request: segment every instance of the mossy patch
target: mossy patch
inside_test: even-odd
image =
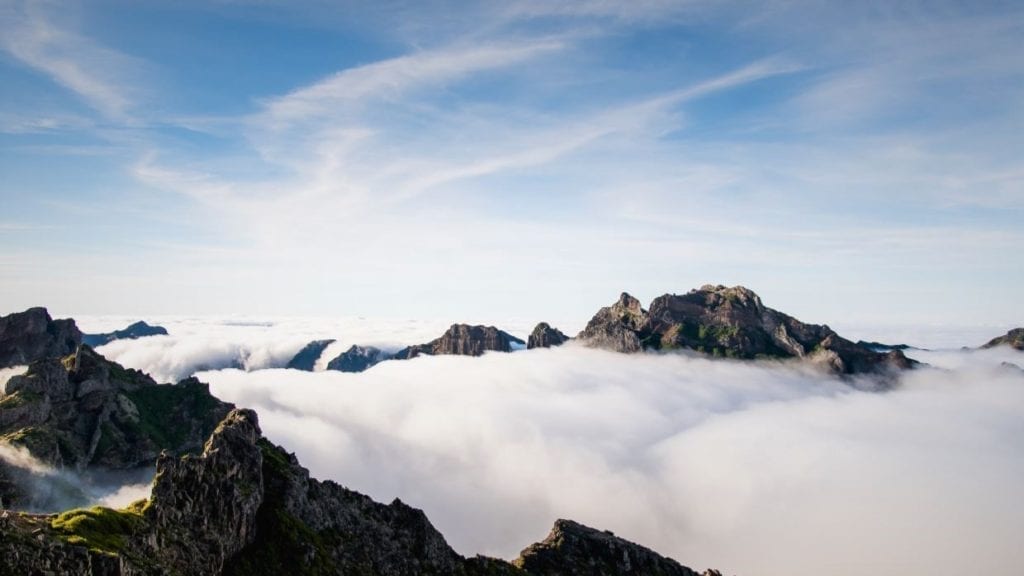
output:
[[[0,409],[13,409],[39,401],[43,399],[43,395],[36,392],[32,392],[23,390],[18,390],[12,394],[4,396],[0,401]]]
[[[70,544],[86,547],[94,551],[114,555],[121,553],[124,549],[130,536],[139,528],[143,521],[141,514],[132,509],[119,510],[98,506],[71,510],[56,515],[49,524],[59,538]]]

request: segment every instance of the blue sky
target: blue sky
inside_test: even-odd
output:
[[[882,323],[1023,324],[1018,287],[1024,284],[1024,104],[1024,7],[1015,2],[612,1],[572,2],[268,2],[0,2],[0,300],[4,313],[40,304],[65,314],[348,314],[495,319],[511,317],[584,318],[626,289],[644,300],[710,283],[743,284],[759,292],[766,303],[814,323]]]

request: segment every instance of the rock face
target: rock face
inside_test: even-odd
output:
[[[150,325],[143,321],[139,321],[132,324],[121,330],[117,330],[113,332],[97,334],[83,334],[82,339],[82,343],[93,347],[101,346],[116,340],[125,339],[134,339],[151,336],[160,335],[167,335],[168,331],[163,327]]]
[[[327,347],[336,341],[332,339],[313,341],[305,345],[288,363],[285,368],[307,371],[313,371],[316,364],[322,354]]]
[[[456,355],[479,356],[488,351],[511,352],[513,343],[522,345],[526,342],[492,326],[453,324],[442,336],[428,343],[408,347],[395,354],[394,359],[410,359],[422,354],[431,355]]]
[[[546,539],[525,549],[513,564],[531,574],[559,576],[626,575],[649,576],[702,576],[696,572],[671,559],[663,557],[646,548],[617,537],[612,533],[599,531],[568,520],[558,520]],[[721,576],[716,570],[707,570],[703,576]]]
[[[390,357],[379,349],[371,346],[363,346],[353,345],[346,351],[330,361],[327,365],[327,369],[345,372],[361,372]]]
[[[528,338],[527,349],[542,348],[547,348],[560,345],[569,340],[567,336],[557,329],[552,327],[547,322],[540,322],[533,330]]]
[[[643,310],[637,300],[624,293],[614,306],[600,309],[578,338],[587,345],[624,352],[636,352],[644,349],[665,350],[685,348],[716,356],[744,359],[767,359],[804,358],[837,374],[875,373],[912,367],[916,362],[906,358],[900,350],[880,353],[846,340],[826,326],[807,324],[765,306],[754,292],[742,286],[731,287],[707,285],[684,295],[663,295],[652,302],[648,311]]]
[[[638,300],[627,293],[622,293],[616,303],[609,307],[601,308],[589,322],[577,338],[589,346],[627,353],[640,352],[650,335],[649,326],[649,316]]]
[[[1004,335],[993,339],[980,348],[986,349],[1004,345],[1009,346],[1015,349],[1024,351],[1024,328],[1015,328]]]
[[[12,377],[7,383],[0,399],[0,444],[23,448],[45,465],[59,469],[83,470],[94,467],[117,470],[127,470],[152,465],[162,450],[184,453],[198,451],[205,439],[232,407],[210,395],[207,384],[189,378],[175,385],[159,385],[148,376],[109,361],[84,344],[77,352],[60,360],[48,359],[35,362],[24,375]],[[31,505],[31,502],[19,502],[16,494],[0,494],[7,505]]]
[[[568,521],[559,521],[546,541],[529,547],[512,563],[481,557],[466,559],[454,551],[421,511],[396,500],[387,506],[333,483],[314,481],[294,457],[261,436],[256,415],[248,410],[233,410],[215,430],[199,456],[160,457],[150,499],[117,511],[98,507],[45,516],[3,514],[0,518],[0,574],[77,574],[102,576],[317,575],[507,575],[540,576],[658,574],[692,576],[696,573],[641,546]]]
[[[45,308],[37,307],[22,312],[0,317],[0,368],[30,364],[35,361],[50,358],[58,358],[73,353],[82,340],[82,335],[73,320],[53,320]]]

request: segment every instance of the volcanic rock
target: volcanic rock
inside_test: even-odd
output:
[[[327,339],[323,340],[317,340],[307,343],[288,363],[285,368],[307,371],[313,371],[316,364],[322,354],[327,347],[336,341],[332,339]]]
[[[83,338],[73,319],[53,320],[45,308],[37,307],[22,312],[0,317],[0,368],[30,364],[38,360],[63,357],[74,352]]]
[[[1004,335],[993,339],[980,348],[986,349],[1004,345],[1009,346],[1015,349],[1024,351],[1024,328],[1017,328],[1011,330]]]
[[[144,337],[159,335],[167,335],[168,331],[164,327],[150,325],[143,321],[139,321],[132,324],[123,329],[107,333],[93,334],[83,334],[82,339],[82,343],[93,347],[98,347],[109,343],[116,340],[127,339],[136,339]]]
[[[527,349],[542,348],[547,348],[560,345],[569,340],[569,338],[559,330],[552,327],[546,322],[540,322],[533,330],[528,338]]]

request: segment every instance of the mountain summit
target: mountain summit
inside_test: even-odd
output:
[[[666,294],[655,299],[645,311],[637,299],[624,292],[614,304],[598,311],[577,338],[588,346],[629,353],[644,350],[688,349],[715,356],[743,359],[777,359],[802,358],[824,367],[833,373],[845,375],[911,368],[915,364],[898,350],[880,353],[843,338],[825,325],[806,324],[786,314],[765,306],[757,294],[743,286],[706,285],[682,295]]]

